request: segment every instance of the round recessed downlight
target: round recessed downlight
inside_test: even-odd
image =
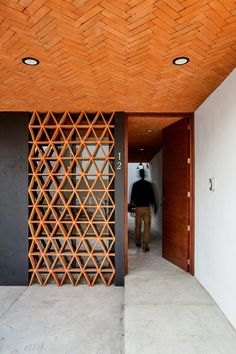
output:
[[[153,132],[153,129],[147,129],[146,132],[151,133]]]
[[[39,64],[39,60],[35,58],[30,57],[26,57],[22,59],[22,62],[27,65],[34,66]]]
[[[179,57],[177,58],[176,58],[173,60],[173,64],[176,65],[183,65],[188,63],[189,62],[189,58],[185,57]]]
[[[139,148],[139,151],[144,151],[144,148]]]

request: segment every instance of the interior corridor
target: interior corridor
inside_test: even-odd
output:
[[[0,287],[0,354],[24,353],[45,354],[139,354],[236,354],[236,333],[217,305],[194,277],[173,265],[161,257],[161,239],[153,232],[150,245],[150,252],[142,253],[133,243],[134,218],[130,220],[129,274],[125,277],[125,288],[111,286],[97,285],[91,288],[86,285],[81,285],[77,287],[66,285],[59,288],[54,285],[43,287],[36,285],[29,287]]]

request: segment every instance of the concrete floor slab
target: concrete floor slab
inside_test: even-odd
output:
[[[136,304],[140,305],[151,304],[169,304],[173,303],[180,304],[191,304],[196,302],[199,304],[206,304],[214,303],[214,301],[197,280],[196,278],[180,269],[169,262],[163,259],[159,253],[156,247],[149,253],[143,253],[138,250],[135,255],[129,256],[130,268],[130,272],[125,279],[125,292],[126,304]],[[160,248],[160,240],[158,243]]]
[[[99,354],[124,353],[123,313],[124,293],[124,288],[97,286],[90,288],[86,285],[82,285],[74,288],[70,286],[64,286],[59,288],[53,285],[49,285],[45,287],[33,286],[25,289],[23,293],[2,317],[0,323],[0,354],[20,353],[49,354],[53,353],[62,354]],[[9,293],[11,287],[5,288],[0,291]]]
[[[235,332],[216,305],[176,305],[170,304],[168,305],[130,305],[126,306],[125,321],[125,352],[128,354],[207,354],[236,354],[236,339]]]
[[[125,280],[125,353],[130,354],[225,354],[236,354],[236,332],[211,297],[194,277],[175,266],[161,257],[161,239],[153,233],[150,245],[150,252],[144,254],[134,245],[134,228],[131,224],[129,247],[129,273]]]
[[[0,319],[4,314],[4,313],[8,311],[11,306],[13,306],[13,305],[17,299],[26,289],[26,287],[18,286],[0,286]]]

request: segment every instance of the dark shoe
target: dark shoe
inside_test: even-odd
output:
[[[144,252],[149,252],[150,251],[149,247],[145,247],[144,250]]]
[[[138,247],[141,247],[141,244],[140,243],[136,243],[137,248]]]

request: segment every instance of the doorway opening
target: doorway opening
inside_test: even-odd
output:
[[[133,183],[139,179],[139,173],[140,169],[144,169],[146,175],[145,179],[152,183],[154,193],[156,202],[157,212],[155,215],[153,209],[152,211],[149,247],[150,251],[145,258],[146,262],[148,259],[148,254],[158,254],[172,263],[186,271],[194,275],[194,227],[193,208],[194,193],[193,182],[194,160],[193,151],[194,118],[193,114],[151,114],[133,113],[128,115],[128,201],[131,202],[131,194]],[[134,257],[145,252],[145,247],[137,248],[135,236],[135,221],[136,217],[135,208],[128,215],[128,238],[126,254],[127,258],[126,263],[128,271],[128,257]],[[144,225],[142,225],[142,238],[144,234]]]

